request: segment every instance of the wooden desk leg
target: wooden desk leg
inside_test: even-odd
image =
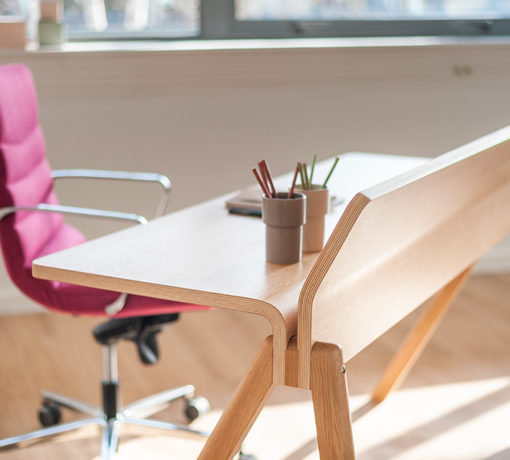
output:
[[[415,324],[385,370],[375,389],[372,394],[372,402],[379,403],[383,401],[392,389],[398,387],[410,371],[435,331],[471,273],[473,266],[470,266],[439,291],[429,302],[421,316]]]
[[[268,336],[265,340],[251,365],[250,369],[241,382],[234,395],[217,424],[197,460],[230,460],[239,452],[242,443],[266,402],[273,388],[273,343],[272,336]]]
[[[311,361],[311,389],[316,422],[319,451],[321,460],[350,460],[355,459],[355,455],[349,407],[346,377],[342,371],[343,361],[341,349],[337,345],[325,343],[316,342],[312,348]]]

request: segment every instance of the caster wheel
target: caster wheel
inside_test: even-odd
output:
[[[240,452],[238,460],[257,460],[257,458],[253,455],[247,454]]]
[[[56,404],[52,402],[47,401],[43,401],[42,405],[38,413],[38,417],[40,422],[42,426],[47,427],[55,425],[59,423],[62,416],[60,407]]]
[[[196,418],[209,412],[210,408],[209,401],[204,397],[199,396],[197,397],[185,398],[185,404],[186,402],[184,413],[188,420],[190,422],[196,419]]]

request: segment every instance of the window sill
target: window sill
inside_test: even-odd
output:
[[[243,39],[221,40],[172,40],[88,41],[72,41],[59,46],[52,46],[40,47],[34,44],[28,45],[26,49],[2,49],[1,53],[5,55],[46,54],[114,53],[121,52],[156,52],[238,50],[321,49],[339,48],[344,49],[371,48],[389,48],[463,46],[483,46],[510,45],[510,37],[427,37],[326,38],[288,39]]]

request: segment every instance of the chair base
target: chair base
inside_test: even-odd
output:
[[[205,413],[208,409],[206,401],[193,398],[195,389],[191,384],[181,387],[169,390],[147,397],[123,407],[115,415],[108,417],[105,410],[71,398],[51,392],[42,392],[43,401],[50,402],[71,410],[91,416],[91,418],[55,425],[21,435],[7,438],[0,440],[0,450],[13,448],[26,443],[41,441],[51,437],[90,425],[99,425],[102,429],[101,454],[101,460],[111,460],[118,447],[118,435],[121,424],[127,424],[136,425],[166,430],[177,431],[207,437],[209,433],[193,429],[186,425],[175,424],[146,418],[161,410],[172,401],[183,398],[187,401],[195,401],[202,402],[201,407],[195,407],[197,414]]]

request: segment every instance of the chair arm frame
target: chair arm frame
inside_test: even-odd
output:
[[[88,208],[42,203],[35,206],[13,206],[0,208],[0,221],[5,217],[16,212],[47,212],[64,214],[123,221],[134,222],[143,225],[147,224],[147,219],[143,216],[137,214]],[[127,298],[127,294],[121,293],[118,299],[105,307],[105,311],[107,315],[114,315],[122,310],[125,304]]]
[[[1,220],[8,215],[17,212],[47,212],[90,217],[124,221],[135,222],[143,225],[147,224],[147,219],[143,216],[137,214],[88,208],[41,203],[35,206],[12,206],[0,208],[0,220]]]
[[[76,169],[60,169],[58,170],[53,170],[51,174],[54,180],[62,178],[84,178],[89,179],[118,180],[159,183],[163,187],[163,192],[156,210],[155,217],[163,215],[169,200],[171,188],[171,180],[166,176],[158,173],[136,172],[131,172],[111,170]]]

